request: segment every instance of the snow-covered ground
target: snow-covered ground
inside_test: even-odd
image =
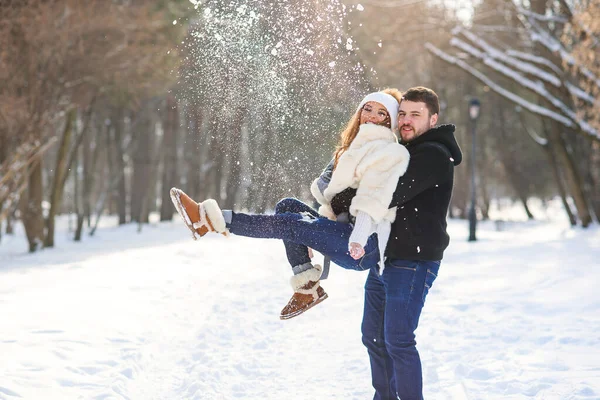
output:
[[[290,273],[281,243],[275,241],[213,236],[194,243],[179,221],[151,224],[138,234],[134,225],[117,228],[109,218],[94,238],[84,237],[84,243],[70,243],[64,218],[55,249],[29,255],[22,231],[13,237],[3,236],[0,248],[0,399],[277,399],[371,399],[369,360],[361,342],[360,331],[365,273],[352,272],[333,266],[328,280],[322,283],[331,298],[308,312],[287,322],[277,317],[291,294],[288,282]],[[600,399],[600,233],[600,229],[571,229],[561,221],[481,223],[478,243],[467,243],[467,224],[463,221],[450,221],[449,229],[453,239],[426,304],[416,336],[424,367],[425,399],[430,400],[521,399]]]

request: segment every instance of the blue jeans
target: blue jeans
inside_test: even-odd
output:
[[[440,261],[416,261],[393,259],[388,259],[383,274],[379,275],[377,268],[371,268],[365,286],[365,298],[362,328],[362,341],[367,348],[370,359],[373,385],[376,392],[373,400],[389,400],[393,399],[410,400],[422,400],[422,373],[420,357],[416,347],[415,334],[422,308],[428,292],[437,276]]]
[[[258,238],[282,239],[284,243],[289,263],[292,267],[309,262],[308,247],[330,257],[331,261],[346,269],[363,271],[377,265],[379,259],[377,239],[376,234],[370,237],[365,247],[365,256],[358,260],[353,260],[348,251],[348,244],[352,229],[352,225],[330,220],[319,215],[313,208],[294,198],[286,198],[277,203],[274,215],[258,214],[232,213],[232,221],[227,226],[230,232],[236,235]]]

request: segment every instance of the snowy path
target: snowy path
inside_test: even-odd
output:
[[[83,245],[66,242],[64,233],[57,249],[26,256],[23,237],[4,238],[0,246],[0,399],[371,399],[368,358],[359,338],[364,273],[348,272],[334,266],[324,286],[331,298],[301,317],[281,322],[277,316],[290,295],[288,271],[282,245],[276,241],[213,237],[194,243],[179,222],[147,227],[138,235],[134,226],[104,229]],[[600,279],[600,229],[585,233],[555,223],[509,224],[504,232],[495,232],[492,225],[481,225],[479,242],[471,245],[463,240],[467,235],[465,222],[453,222],[450,227],[453,241],[426,304],[417,337],[424,366],[425,394],[427,400],[524,399],[600,399],[600,292],[595,288]]]

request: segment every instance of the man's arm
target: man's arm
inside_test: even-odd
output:
[[[398,183],[390,204],[390,208],[401,206],[415,197],[424,191],[446,182],[452,176],[453,170],[453,163],[448,152],[440,145],[429,144],[423,146],[419,151],[412,154],[407,171],[404,175],[399,178]]]

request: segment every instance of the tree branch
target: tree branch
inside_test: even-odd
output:
[[[482,60],[484,64],[507,77],[511,78],[518,84],[550,102],[555,107],[566,116],[576,123],[580,128],[588,133],[597,134],[599,133],[578,116],[577,113],[565,104],[559,99],[551,94],[540,81],[535,82],[529,79],[517,72],[504,65],[457,38],[452,38],[450,44],[461,49],[476,58]],[[562,81],[559,86],[562,86]]]
[[[570,119],[560,114],[555,111],[538,105],[528,101],[497,84],[487,76],[468,64],[464,61],[448,54],[428,42],[424,47],[433,54],[448,63],[459,67],[472,75],[488,86],[492,90],[511,101],[529,111],[556,121],[569,128],[576,128],[575,123]],[[587,123],[578,119],[577,121],[583,132],[596,141],[600,141],[600,134]]]
[[[558,77],[547,72],[539,68],[532,64],[515,59],[511,55],[492,46],[478,36],[462,28],[452,31],[457,33],[460,32],[469,40],[480,48],[483,49],[487,56],[497,60],[502,60],[503,62],[524,72],[540,78],[556,87],[562,87],[562,82]],[[460,40],[457,37],[456,40]]]
[[[555,22],[564,24],[570,22],[568,17],[552,15],[542,15],[528,10],[521,7],[517,7],[517,10],[523,15],[536,20],[544,22]]]
[[[581,74],[595,84],[600,89],[600,79],[591,71],[578,63],[575,59],[564,47],[557,39],[552,36],[534,20],[528,19],[533,29],[530,32],[530,36],[532,41],[541,43],[543,45],[552,52],[558,53],[562,61],[577,68]]]

